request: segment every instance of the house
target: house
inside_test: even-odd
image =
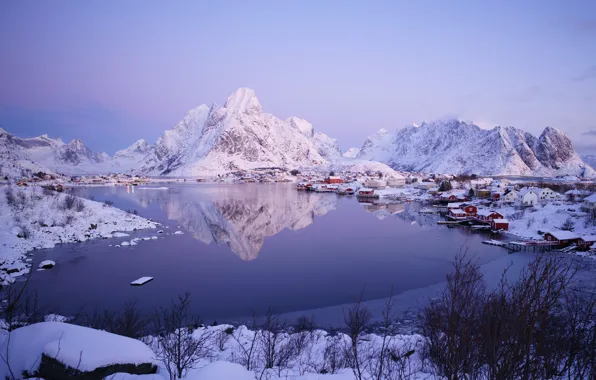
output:
[[[546,188],[541,188],[535,189],[537,193],[539,201],[546,201],[555,200],[560,198],[560,194],[555,192],[552,189],[544,187]]]
[[[505,203],[516,203],[519,197],[519,193],[515,190],[510,190],[512,191],[506,191],[501,198],[501,200]]]
[[[418,189],[427,190],[436,187],[436,184],[433,182],[419,182],[415,184],[414,187]]]
[[[491,191],[488,189],[477,189],[475,192],[475,193],[478,198],[485,199],[489,199],[491,196]]]
[[[596,235],[588,235],[590,236],[585,236],[581,237],[577,243],[578,248],[582,250],[587,250],[591,248],[592,246],[596,241]]]
[[[475,217],[477,214],[477,207],[473,205],[465,205],[463,209],[468,217]]]
[[[438,187],[434,187],[429,189],[428,188],[427,193],[431,195],[435,195],[438,194],[439,190],[439,188]]]
[[[466,219],[467,217],[467,215],[465,211],[461,209],[450,209],[448,213],[449,216],[456,219]]]
[[[578,190],[570,190],[564,193],[564,194],[567,200],[573,202],[580,201],[587,196],[591,194],[590,193],[586,191]]]
[[[583,203],[581,207],[582,209],[587,211],[591,211],[596,209],[596,193],[586,197],[583,199]]]
[[[369,188],[376,189],[380,189],[385,188],[386,184],[384,181],[376,179],[370,179],[366,181],[364,185]]]
[[[521,206],[527,206],[527,207],[536,205],[538,202],[538,195],[534,189],[525,187],[527,188],[520,189],[519,194],[518,201]]]
[[[503,193],[504,192],[498,191],[491,191],[491,197],[493,201],[500,201],[502,199]]]
[[[566,246],[579,241],[579,236],[574,233],[570,231],[552,231],[544,234],[544,238],[546,241],[553,242],[555,245]]]
[[[509,221],[506,219],[501,219],[503,218],[499,219],[494,219],[491,221],[491,225],[494,230],[498,230],[507,231],[509,227]]]
[[[405,178],[402,176],[391,176],[387,178],[387,186],[392,187],[401,187],[405,186]]]
[[[450,209],[459,209],[465,204],[462,202],[451,202],[447,204],[447,208],[449,212]]]
[[[330,184],[339,184],[343,183],[341,177],[337,176],[330,176],[327,178],[327,182]]]
[[[504,219],[503,215],[495,211],[489,210],[478,210],[476,214],[476,218],[480,221],[485,222],[490,222],[495,219]]]
[[[375,193],[375,190],[371,188],[363,187],[358,190],[357,197],[370,198],[377,198],[380,196],[379,195]]]

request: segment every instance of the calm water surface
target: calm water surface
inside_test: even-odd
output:
[[[201,315],[205,321],[232,321],[249,315],[252,309],[260,315],[271,305],[279,312],[295,312],[354,302],[363,290],[364,299],[370,300],[387,297],[392,288],[394,294],[431,286],[442,281],[451,268],[453,256],[465,245],[470,254],[476,255],[481,265],[507,256],[505,249],[480,244],[487,236],[466,229],[437,226],[435,216],[418,215],[419,204],[369,205],[361,204],[354,198],[341,198],[336,195],[298,192],[290,184],[176,185],[167,184],[168,190],[118,187],[81,188],[76,190],[78,195],[113,201],[115,206],[127,210],[137,210],[140,215],[163,223],[165,233],[157,240],[139,242],[137,246],[116,248],[115,244],[136,237],[155,236],[156,230],[136,231],[127,238],[98,240],[79,244],[66,244],[34,255],[34,265],[47,258],[58,262],[54,269],[32,274],[30,289],[37,291],[43,308],[69,314],[84,310],[120,308],[126,300],[136,300],[145,312],[169,303],[172,298],[187,291],[191,292],[194,312]],[[131,287],[128,283],[142,276],[153,276],[154,280],[143,287]],[[175,230],[182,230],[185,235],[172,235]]]

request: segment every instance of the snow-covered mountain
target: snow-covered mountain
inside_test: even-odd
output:
[[[392,133],[382,129],[365,141],[357,158],[383,162],[396,169],[408,171],[489,175],[533,175],[542,176],[563,175],[594,176],[595,172],[590,166],[585,164],[573,148],[570,140],[563,132],[548,126],[538,138],[524,131],[511,127],[498,127],[488,130],[482,129],[475,125],[457,120],[440,120],[405,127]]]
[[[348,150],[343,153],[343,157],[348,158],[356,158],[358,155],[360,151],[360,148],[354,147],[350,148]]]
[[[583,154],[581,157],[584,162],[589,165],[594,169],[596,168],[596,155]]]
[[[147,158],[141,171],[156,175],[210,175],[221,174],[232,171],[267,167],[300,168],[326,165],[330,159],[341,156],[340,150],[335,140],[319,132],[315,132],[311,124],[304,120],[294,117],[284,120],[263,112],[260,104],[253,90],[245,88],[241,88],[231,95],[223,106],[213,104],[212,106],[202,105],[192,110],[172,129],[166,131],[158,140],[152,153]]]
[[[18,178],[23,176],[27,176],[34,172],[42,171],[48,173],[53,173],[50,169],[40,163],[32,161],[22,150],[22,149],[17,143],[17,139],[9,133],[0,128],[0,177],[6,176],[12,178]]]

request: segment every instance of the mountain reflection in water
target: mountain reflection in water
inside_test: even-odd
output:
[[[206,244],[226,244],[241,260],[251,260],[256,259],[266,237],[275,235],[285,229],[296,230],[304,228],[312,224],[315,217],[324,215],[337,207],[337,196],[333,194],[320,194],[308,192],[299,192],[290,186],[278,186],[273,184],[269,186],[227,186],[223,185],[215,186],[177,187],[167,191],[138,189],[134,194],[127,194],[144,207],[157,203],[170,220],[174,220],[183,228],[190,232],[194,238]]]

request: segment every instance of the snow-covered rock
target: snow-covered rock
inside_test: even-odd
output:
[[[570,140],[563,132],[548,126],[538,138],[524,131],[511,127],[497,127],[487,130],[462,121],[450,119],[423,123],[419,126],[412,125],[391,133],[383,129],[365,141],[357,158],[383,162],[398,170],[443,173],[458,173],[486,175],[543,175],[550,176],[567,174],[590,177],[595,175],[594,170],[583,162],[573,148]]]
[[[43,260],[38,266],[38,268],[45,269],[49,269],[53,268],[56,264],[54,261],[50,260]]]
[[[72,368],[76,368],[81,371],[92,371],[98,368],[116,364],[156,364],[154,352],[141,341],[89,328],[58,322],[43,322],[16,329],[10,333],[10,340],[5,335],[0,345],[1,350],[9,360],[12,373],[22,374],[25,370],[31,373],[39,368],[42,353]],[[10,376],[7,366],[3,363],[0,367],[0,377]]]

